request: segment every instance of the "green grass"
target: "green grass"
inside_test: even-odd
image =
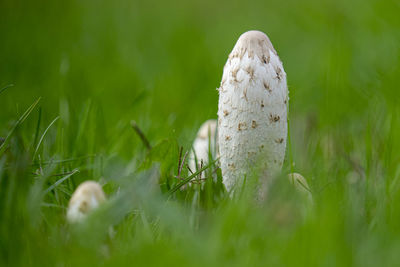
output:
[[[0,266],[123,266],[127,265],[222,266],[395,266],[399,263],[400,235],[400,93],[399,89],[400,65],[400,4],[396,0],[308,1],[126,1],[39,1],[2,0],[0,22],[0,137],[5,138],[0,148]],[[265,203],[256,204],[248,191],[229,199],[221,184],[221,175],[214,162],[206,171],[208,179],[185,190],[177,190],[180,158],[190,149],[197,130],[204,120],[216,117],[219,84],[224,63],[238,36],[249,29],[262,30],[268,34],[284,64],[290,92],[290,140],[282,175],[274,184]],[[69,199],[76,186],[88,179],[100,181],[110,200],[82,225],[67,225],[65,214]],[[301,173],[306,177],[314,197],[314,207],[307,210],[301,197],[296,195],[284,175],[292,170]],[[153,147],[149,151],[129,123],[135,120]],[[182,167],[180,178],[189,178],[190,172]]]

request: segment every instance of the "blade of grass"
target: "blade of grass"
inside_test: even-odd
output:
[[[42,162],[41,161],[41,165],[55,164],[59,164],[69,162],[77,161],[86,159],[95,157],[98,155],[94,154],[92,155],[90,155],[78,157],[72,158],[61,160],[57,160],[51,161],[53,160]],[[38,163],[34,163],[31,165],[35,165],[36,166],[40,164]]]
[[[41,107],[39,107],[38,114],[38,118],[35,134],[33,145],[33,147],[36,147],[37,143],[37,141],[39,133],[40,126],[41,120]]]
[[[8,134],[4,141],[0,146],[0,157],[2,156],[8,143],[9,142],[12,135],[18,126],[21,125],[30,114],[39,102],[41,98],[40,96],[23,114],[17,121],[13,127]]]
[[[135,121],[133,119],[131,122],[132,129],[133,128],[144,144],[148,151],[152,149],[152,145],[151,147],[150,143],[143,132],[139,127]]]
[[[44,207],[53,208],[57,208],[66,210],[67,208],[63,206],[51,203],[42,203],[41,206]]]
[[[80,123],[78,129],[78,131],[75,142],[75,146],[76,145],[83,141],[82,140],[83,135],[85,132],[85,128],[87,127],[87,123],[89,115],[91,108],[91,100],[89,99],[87,103],[84,105],[82,113],[82,116],[80,116]],[[78,151],[79,150],[74,150],[74,156]]]
[[[290,168],[290,173],[294,173],[294,169],[293,154],[292,146],[291,141],[291,132],[290,123],[291,123],[290,119],[289,104],[287,106],[287,139],[288,153]]]
[[[34,152],[34,154],[32,160],[33,161],[34,161],[37,154],[39,148],[45,136],[50,128],[59,118],[59,116],[57,116],[49,125],[45,130],[40,139],[38,143]]]
[[[170,196],[178,190],[184,185],[189,182],[200,173],[205,170],[212,166],[217,160],[214,161],[198,170],[194,173],[188,177],[184,179],[179,183],[172,189],[168,192],[169,197]]]
[[[1,94],[7,89],[14,86],[14,84],[10,84],[6,86],[1,89],[0,90],[0,94]]]
[[[69,174],[58,180],[52,185],[49,187],[44,191],[44,195],[45,195],[54,189],[63,182],[79,171],[80,170],[76,169],[74,170]]]

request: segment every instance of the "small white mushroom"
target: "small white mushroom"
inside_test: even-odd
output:
[[[297,173],[290,173],[288,176],[289,181],[296,189],[302,196],[305,196],[312,204],[313,199],[310,188],[306,180],[301,174]]]
[[[70,200],[67,213],[67,220],[71,223],[79,222],[83,220],[89,213],[95,209],[102,203],[107,199],[102,189],[101,185],[94,181],[86,181],[80,184],[73,194]]]
[[[285,155],[287,132],[287,114],[288,94],[285,71],[277,54],[268,37],[260,31],[250,31],[241,35],[231,53],[225,65],[219,91],[218,122],[218,136],[220,159],[223,181],[229,192],[236,183],[242,183],[246,175],[251,175],[253,170],[258,171],[261,185],[266,185],[276,171],[280,171]]]
[[[200,128],[194,141],[192,146],[193,148],[189,156],[188,166],[192,172],[194,172],[202,167],[199,165],[203,162],[203,166],[207,165],[209,160],[209,153],[211,152],[212,157],[215,159],[217,150],[217,120],[211,119],[203,123]],[[196,158],[197,160],[197,167],[196,164]]]

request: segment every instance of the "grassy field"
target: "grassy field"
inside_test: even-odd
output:
[[[400,77],[400,4],[398,0],[274,1],[153,1],[104,0],[38,1],[0,0],[0,136],[6,138],[0,148],[0,266],[169,266],[396,266],[400,260]],[[216,117],[219,85],[224,64],[239,35],[252,28],[268,33],[285,67],[290,93],[290,138],[282,175],[275,183],[265,203],[256,204],[248,193],[230,199],[221,184],[221,175],[214,163],[206,172],[208,178],[186,190],[174,190],[180,181],[190,175],[186,167],[179,171],[179,161],[189,148],[202,121]],[[109,201],[83,224],[74,226],[67,224],[65,214],[71,193],[83,180],[98,180],[103,186]],[[284,176],[291,171],[302,173],[310,185],[315,205],[308,209]],[[150,141],[152,149],[148,150],[129,124],[134,119]]]

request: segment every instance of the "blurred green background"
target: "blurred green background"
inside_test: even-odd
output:
[[[0,154],[1,200],[1,263],[8,265],[104,264],[115,265],[153,264],[254,266],[279,265],[335,266],[339,265],[382,266],[398,263],[400,206],[400,139],[400,93],[398,83],[400,75],[400,2],[395,0],[276,1],[105,1],[99,0],[41,1],[0,0],[0,89],[13,84],[0,94],[0,136],[5,137],[28,107],[41,96],[40,102],[10,138],[8,151]],[[155,203],[137,209],[149,212],[150,218],[123,210],[110,222],[119,225],[108,252],[101,252],[102,240],[88,246],[71,242],[64,214],[70,195],[79,182],[87,179],[102,180],[109,195],[115,195],[127,176],[138,177],[145,158],[149,167],[153,162],[160,162],[160,178],[163,192],[168,191],[176,173],[180,145],[188,150],[199,126],[207,119],[216,118],[219,84],[226,59],[241,33],[255,29],[267,33],[284,64],[290,93],[290,137],[285,168],[301,172],[310,184],[316,201],[314,214],[287,224],[270,222],[272,217],[286,208],[272,204],[248,210],[251,200],[235,202],[214,200],[213,205],[191,210],[199,197],[194,192],[173,197],[175,206],[166,208],[165,217],[159,209],[166,200],[157,194]],[[155,147],[154,155],[149,155],[128,123],[135,119]],[[47,194],[46,190],[63,175],[75,169],[80,171]],[[41,172],[40,162],[71,160],[66,163],[62,162]],[[192,221],[212,222],[205,228]],[[59,116],[58,120],[46,131],[51,122]],[[150,201],[139,194],[138,199]]]

